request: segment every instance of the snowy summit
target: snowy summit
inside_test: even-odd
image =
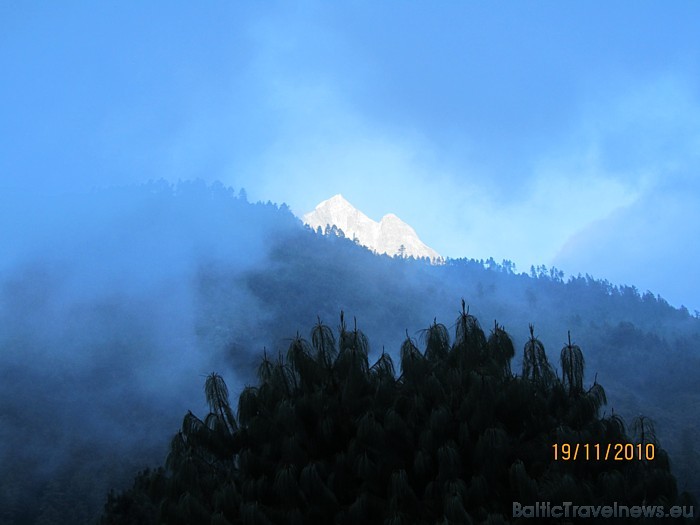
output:
[[[443,260],[440,255],[421,241],[413,228],[393,214],[387,214],[378,222],[372,220],[347,201],[342,195],[338,194],[329,199],[322,201],[313,211],[303,215],[302,219],[304,223],[315,229],[335,226],[344,232],[345,236],[358,241],[362,245],[367,247],[380,254],[411,256],[418,258],[427,256],[433,263]]]

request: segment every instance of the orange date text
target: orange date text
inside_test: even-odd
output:
[[[652,443],[643,444],[623,443],[609,443],[605,444],[595,443],[556,443],[552,445],[554,461],[652,461],[655,457],[655,445]]]

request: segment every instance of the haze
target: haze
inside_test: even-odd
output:
[[[0,8],[0,113],[0,168],[3,200],[22,190],[60,192],[162,178],[169,180],[200,178],[246,188],[251,199],[287,203],[298,216],[333,194],[341,193],[375,220],[391,211],[413,226],[427,244],[446,256],[509,258],[526,272],[532,264],[556,265],[571,275],[580,272],[658,292],[673,304],[697,308],[700,284],[686,261],[697,254],[698,203],[700,151],[699,42],[696,37],[697,3],[607,2],[494,4],[449,2],[438,9],[428,3],[382,2],[325,3],[312,1],[295,4],[189,6],[155,2],[148,7],[116,5],[5,5]]]
[[[295,3],[189,5],[157,2],[144,6],[115,4],[0,4],[0,471],[10,473],[0,483],[0,520],[29,511],[46,520],[58,489],[85,496],[84,508],[63,522],[84,523],[101,510],[108,487],[127,487],[136,470],[159,463],[187,408],[201,414],[203,377],[214,370],[225,376],[235,395],[249,381],[263,346],[276,353],[298,329],[305,335],[318,314],[334,325],[342,308],[368,331],[375,352],[396,350],[405,333],[427,326],[431,319],[450,323],[462,293],[485,322],[507,322],[519,350],[529,322],[542,323],[543,340],[555,350],[569,328],[593,348],[588,363],[595,365],[601,341],[584,335],[589,322],[628,322],[676,339],[673,356],[694,348],[697,320],[656,300],[657,294],[674,306],[700,309],[700,281],[696,276],[700,215],[700,41],[697,37],[700,4],[571,2],[491,3],[366,2],[330,3],[308,1]],[[590,280],[552,286],[559,295],[537,295],[548,283],[485,270],[475,262],[430,267],[377,258],[352,245],[306,233],[282,203],[298,217],[338,193],[374,220],[393,212],[443,257],[512,260],[520,273],[542,264],[638,287],[591,300],[606,285]],[[671,408],[687,412],[667,433],[697,427],[692,372],[680,383],[672,364],[662,370],[690,397]],[[611,392],[623,398],[630,386],[611,382]],[[630,324],[624,344],[639,348]],[[633,370],[612,360],[608,370]],[[579,288],[589,299],[569,298]],[[386,302],[370,300],[380,289]],[[650,400],[656,391],[639,388]]]

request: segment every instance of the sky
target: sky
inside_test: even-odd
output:
[[[584,273],[658,293],[677,306],[700,309],[700,280],[696,272],[700,227],[700,41],[697,37],[698,2],[441,2],[303,2],[255,3],[209,2],[205,6],[182,2],[0,4],[0,203],[2,207],[31,192],[59,200],[67,193],[163,178],[170,181],[199,178],[246,189],[249,200],[284,202],[299,216],[338,192],[374,220],[392,212],[415,228],[422,240],[444,256],[509,259],[523,272],[533,265],[555,265],[570,274]]]

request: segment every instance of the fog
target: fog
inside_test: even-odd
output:
[[[175,189],[162,182],[140,187],[126,187],[65,195],[55,199],[25,197],[5,208],[2,225],[4,252],[0,277],[0,418],[0,470],[25,479],[19,486],[28,498],[52,479],[80,485],[93,512],[111,486],[128,481],[136,469],[162,461],[171,435],[178,429],[183,410],[201,408],[203,376],[215,369],[237,383],[236,358],[246,365],[251,361],[243,355],[232,356],[225,344],[250,345],[248,325],[256,327],[265,316],[243,290],[231,289],[228,296],[235,308],[224,338],[213,338],[216,327],[207,326],[198,309],[198,275],[208,265],[224,265],[231,277],[259,265],[266,255],[266,235],[276,231],[265,214],[256,217],[245,210],[246,204],[220,187],[210,189],[202,183],[182,183]]]
[[[692,312],[700,309],[700,291],[698,281],[694,276],[693,264],[700,256],[697,240],[700,233],[698,216],[699,202],[698,195],[693,184],[674,189],[663,188],[582,230],[568,242],[554,259],[554,264],[570,273],[587,272],[617,282],[636,286],[641,291],[651,290],[661,295],[677,307],[683,305]]]
[[[341,309],[370,336],[371,356],[396,351],[406,333],[414,337],[434,319],[451,326],[463,296],[486,329],[496,319],[505,325],[520,351],[532,321],[551,355],[555,355],[570,328],[586,353],[588,381],[598,372],[619,409],[631,415],[648,407],[668,425],[658,432],[674,440],[699,424],[694,369],[697,360],[700,281],[696,279],[700,100],[697,5],[519,5],[501,10],[470,2],[437,10],[427,4],[330,4],[312,1],[300,5],[134,6],[0,5],[0,338],[0,471],[9,473],[0,487],[0,521],[51,523],[52,512],[70,524],[87,521],[97,514],[109,487],[127,487],[137,469],[160,464],[186,410],[202,413],[204,376],[214,370],[225,376],[234,396],[253,376],[262,348],[278,355],[298,330],[304,337],[318,316],[335,328]],[[377,256],[339,239],[315,238],[295,219],[335,193],[342,193],[373,219],[394,212],[414,228],[424,242],[448,257],[515,261],[517,272],[473,261],[438,268]],[[573,282],[544,271],[532,278],[518,274],[543,264],[559,266]],[[72,511],[59,505],[79,500],[85,505]],[[685,364],[680,375],[668,354]]]
[[[697,194],[700,99],[696,29],[698,6],[690,1],[672,5],[524,5],[495,10],[475,2],[434,9],[424,4],[327,4],[313,0],[298,6],[221,4],[204,10],[188,6],[3,6],[0,64],[6,73],[0,91],[0,188],[11,207],[19,190],[39,191],[59,201],[69,191],[147,181],[151,178],[217,180],[248,191],[252,200],[284,202],[299,216],[338,192],[375,220],[392,212],[414,227],[424,242],[445,256],[510,259],[523,271],[540,264],[563,266],[569,275],[585,274],[633,283],[636,275],[624,275],[616,263],[645,243],[668,247],[671,260],[683,257],[683,239],[676,233],[698,217],[690,209],[686,218],[666,213],[656,228],[640,233],[609,222],[600,232],[595,226],[626,212],[625,223],[644,223],[648,206],[659,196],[670,211],[684,206],[683,193]],[[695,310],[698,291],[691,271],[680,267],[669,273],[644,254],[640,254],[647,274],[637,285]],[[594,249],[614,226],[621,229],[591,268],[563,255],[587,235]],[[21,222],[37,221],[23,212]]]
[[[60,195],[61,199],[25,195],[4,208],[2,228],[5,251],[0,273],[0,469],[11,474],[3,481],[4,505],[1,516],[11,523],[84,523],[96,518],[110,488],[125,489],[139,469],[160,465],[187,409],[200,414],[206,409],[202,389],[205,376],[214,370],[227,379],[234,401],[245,384],[256,384],[255,369],[265,348],[271,356],[283,355],[296,332],[305,338],[317,318],[336,328],[340,311],[369,336],[371,362],[385,349],[395,357],[406,334],[415,338],[435,319],[452,327],[462,297],[487,331],[495,319],[509,330],[517,349],[514,371],[519,370],[528,324],[534,322],[554,364],[569,329],[586,354],[588,385],[596,378],[608,389],[611,408],[629,418],[642,411],[661,422],[658,432],[676,456],[682,451],[685,465],[696,465],[696,451],[681,449],[681,435],[700,421],[694,406],[696,373],[677,376],[673,363],[683,360],[690,372],[697,362],[698,319],[671,307],[661,298],[587,277],[565,283],[555,270],[541,268],[531,277],[490,261],[450,261],[443,266],[376,255],[346,239],[318,235],[305,228],[285,205],[246,202],[245,192],[201,181],[157,182]],[[693,469],[686,469],[682,485],[698,491]],[[687,402],[670,402],[683,394]]]

